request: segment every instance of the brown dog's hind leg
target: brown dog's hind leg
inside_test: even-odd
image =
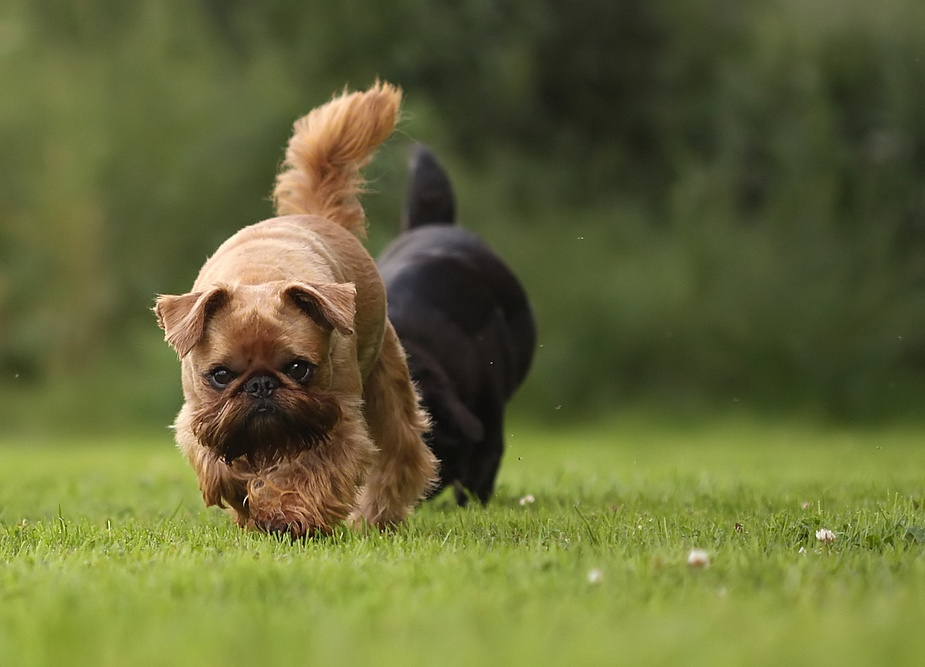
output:
[[[429,421],[411,382],[404,351],[392,326],[388,324],[385,333],[381,353],[366,382],[364,390],[366,419],[371,437],[378,451],[352,517],[355,523],[363,520],[380,528],[400,522],[437,481],[437,460],[422,438],[429,427]]]

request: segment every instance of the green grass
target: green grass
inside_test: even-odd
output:
[[[860,431],[803,424],[730,420],[685,426],[628,419],[611,425],[557,432],[513,426],[496,500],[488,509],[458,510],[443,498],[424,507],[397,534],[363,536],[342,532],[329,539],[297,543],[241,532],[219,511],[202,507],[193,475],[166,436],[128,442],[4,442],[0,448],[0,660],[1,664],[186,665],[267,664],[399,665],[552,664],[919,664],[925,648],[925,544],[925,463],[924,428],[909,426]],[[691,547],[707,549],[712,565],[700,571],[685,564]],[[836,542],[825,547],[813,535],[823,526],[837,533]],[[588,582],[591,570],[601,571],[600,583]]]

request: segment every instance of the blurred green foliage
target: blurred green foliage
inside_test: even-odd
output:
[[[148,312],[155,293],[185,291],[203,259],[227,234],[273,213],[267,196],[293,120],[346,85],[361,89],[379,75],[406,89],[406,121],[370,168],[374,193],[366,198],[374,254],[397,232],[408,142],[425,141],[439,152],[457,184],[462,222],[487,238],[519,272],[534,298],[542,333],[534,372],[518,399],[518,409],[536,418],[587,418],[642,401],[676,410],[740,404],[760,409],[811,409],[839,417],[914,416],[925,386],[925,4],[918,0],[605,1],[601,0],[321,2],[218,0],[6,0],[0,7],[0,317],[0,402],[6,427],[55,422],[101,427],[167,423],[180,402],[177,365]]]

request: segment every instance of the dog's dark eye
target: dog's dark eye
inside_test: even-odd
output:
[[[226,368],[221,366],[213,369],[206,375],[212,387],[219,390],[225,389],[235,376],[233,372]]]
[[[292,362],[284,368],[286,375],[297,382],[304,382],[308,380],[314,372],[315,366],[309,362],[304,360],[299,359]]]

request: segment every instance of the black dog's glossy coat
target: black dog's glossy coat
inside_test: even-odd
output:
[[[455,201],[449,178],[430,150],[418,145],[413,154],[403,233],[384,250],[377,262],[388,293],[388,315],[408,355],[409,368],[434,423],[428,441],[441,463],[439,491],[453,485],[457,502],[464,506],[470,494],[485,504],[491,496],[503,451],[503,417],[506,403],[525,378],[532,362],[536,338],[535,321],[530,302],[518,279],[490,247],[476,235],[455,225]]]

